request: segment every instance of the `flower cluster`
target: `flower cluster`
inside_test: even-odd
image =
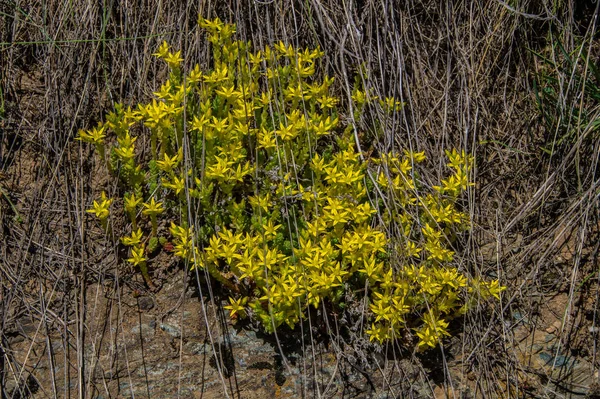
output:
[[[426,159],[424,152],[398,151],[378,153],[374,147],[368,156],[357,151],[352,126],[344,126],[337,107],[341,100],[333,94],[334,78],[317,79],[317,61],[323,54],[320,49],[298,50],[282,42],[256,50],[251,43],[234,40],[235,26],[220,21],[199,19],[200,26],[206,30],[213,49],[213,67],[205,73],[197,64],[184,74],[182,54],[164,42],[154,55],[168,63],[171,73],[152,101],[133,109],[117,105],[104,124],[80,135],[81,140],[93,142],[104,153],[104,139],[110,131],[117,136],[106,165],[124,184],[124,207],[132,226],[121,242],[132,249],[129,262],[141,268],[147,278],[146,265],[159,243],[169,241],[169,250],[192,268],[203,268],[232,293],[227,308],[232,318],[250,317],[261,322],[267,332],[284,325],[292,328],[307,316],[308,308],[322,309],[322,303],[340,307],[352,292],[368,287],[369,338],[378,341],[408,337],[414,332],[420,348],[434,347],[448,332],[448,321],[468,310],[467,296],[498,297],[503,288],[495,281],[488,282],[466,277],[453,264],[454,252],[449,248],[455,234],[469,227],[469,218],[458,209],[461,194],[470,186],[469,175],[474,160],[463,152],[447,151],[449,175],[438,186],[428,187],[419,177],[418,171]],[[355,86],[352,97],[360,114],[367,104],[376,103],[392,114],[404,105],[392,98],[380,98]],[[130,128],[140,124],[149,134],[151,161],[144,163],[136,150],[137,138]],[[92,212],[105,219],[110,199],[95,204]],[[169,232],[159,237],[158,217],[171,219]],[[189,221],[188,208],[196,211]]]

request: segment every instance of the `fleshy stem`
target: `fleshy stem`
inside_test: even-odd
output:
[[[105,192],[102,191],[100,201],[94,200],[92,208],[86,211],[95,215],[99,220],[104,232],[109,235],[112,235],[112,231],[108,222],[108,218],[110,214],[109,208],[113,201],[112,199],[108,199]]]
[[[158,224],[157,221],[157,215],[158,215],[164,212],[165,208],[163,207],[161,202],[156,202],[153,197],[149,203],[144,203],[143,205],[145,209],[141,212],[144,214],[149,216],[151,220],[152,227],[152,231],[151,236],[156,237],[157,235]]]
[[[144,244],[140,244],[132,249],[131,256],[127,261],[135,266],[139,267],[142,275],[147,284],[151,288],[155,287],[154,286],[150,278],[146,262],[146,257],[144,256],[145,248]]]
[[[142,198],[136,198],[135,193],[130,194],[125,196],[125,209],[129,217],[132,224],[132,230],[137,230],[137,219],[136,215],[137,211],[137,206],[142,203]]]

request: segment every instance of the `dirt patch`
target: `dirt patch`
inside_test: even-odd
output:
[[[369,397],[377,392],[413,390],[427,396],[426,373],[416,365],[418,361],[390,361],[380,357],[379,371],[375,366],[363,370],[352,363],[353,352],[341,353],[332,346],[316,345],[305,352],[299,347],[286,346],[282,353],[278,346],[276,337],[263,335],[252,330],[235,328],[219,315],[210,301],[198,298],[184,281],[184,272],[175,272],[157,295],[110,284],[92,284],[87,287],[82,322],[73,312],[65,325],[57,319],[44,323],[22,317],[17,319],[14,329],[8,331],[11,362],[24,366],[19,373],[7,380],[6,392],[27,394],[31,380],[46,395],[73,397],[82,389],[91,397],[114,398],[140,397],[169,398],[174,396],[220,398],[227,392],[234,397],[250,398],[311,396],[319,392],[328,398],[352,393],[361,397]],[[85,386],[80,386],[78,381],[86,381]]]

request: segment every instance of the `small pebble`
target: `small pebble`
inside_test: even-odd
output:
[[[560,322],[562,321],[555,321],[554,323],[544,330],[548,333],[551,334],[555,334],[561,330],[562,323]]]
[[[155,325],[155,321],[154,324],[152,322],[148,324],[143,324],[134,326],[131,330],[133,334],[138,335],[142,335],[143,337],[147,337],[153,335],[154,333]]]
[[[181,332],[179,328],[168,324],[160,324],[161,331],[162,330],[173,337],[177,338],[181,336]]]
[[[514,311],[512,314],[513,319],[518,323],[528,323],[528,321],[526,317],[519,311]]]
[[[542,350],[543,348],[543,346],[539,344],[533,344],[531,348],[533,353],[536,353]]]
[[[548,334],[547,336],[546,334],[545,340],[544,338],[545,343],[550,343],[548,342],[552,341],[556,339],[556,336],[553,334]]]
[[[569,361],[568,357],[560,355],[555,357],[552,355],[546,352],[541,352],[539,355],[540,359],[545,362],[546,365],[556,367],[562,367],[568,365]]]
[[[140,309],[140,310],[145,311],[151,310],[154,306],[154,302],[151,297],[142,297],[138,298],[138,305]]]
[[[554,357],[550,354],[546,352],[541,352],[539,355],[540,359],[546,364],[550,364],[552,362],[553,358]]]
[[[568,358],[565,356],[558,356],[555,358],[554,365],[556,367],[562,367],[568,364]]]

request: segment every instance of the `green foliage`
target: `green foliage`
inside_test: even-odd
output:
[[[594,63],[587,51],[589,44],[586,40],[580,40],[573,51],[568,52],[561,42],[560,38],[551,37],[551,49],[544,53],[534,53],[543,62],[534,80],[534,91],[540,112],[550,136],[542,150],[551,155],[558,151],[568,148],[574,144],[582,132],[589,128],[591,133],[590,139],[597,139],[600,126],[600,120],[597,116],[597,111],[600,100],[600,67]]]
[[[232,293],[227,308],[232,318],[249,317],[259,321],[269,333],[284,324],[292,328],[307,316],[308,307],[320,308],[325,302],[339,309],[347,306],[347,293],[359,304],[363,299],[355,293],[368,287],[369,339],[381,342],[415,332],[421,349],[435,346],[447,333],[448,321],[467,310],[466,296],[498,297],[503,288],[495,281],[488,282],[466,278],[453,264],[454,253],[448,247],[454,234],[469,228],[469,218],[457,208],[461,194],[471,185],[468,177],[474,160],[463,152],[447,151],[449,176],[432,188],[419,179],[417,170],[425,159],[424,152],[383,153],[368,159],[356,151],[352,128],[344,127],[337,106],[339,99],[332,94],[333,78],[316,79],[316,61],[323,55],[320,49],[298,50],[281,42],[272,47],[255,50],[250,43],[232,40],[236,26],[203,19],[199,24],[208,31],[208,39],[213,45],[213,67],[206,73],[197,65],[186,75],[181,68],[182,56],[163,43],[155,54],[169,65],[171,73],[150,104],[139,104],[135,110],[118,105],[100,128],[80,134],[83,140],[99,130],[116,135],[117,143],[111,148],[115,173],[125,185],[124,204],[132,229],[121,241],[132,248],[129,262],[145,270],[149,248],[143,242],[157,243],[159,217],[169,219],[173,254],[194,268],[204,269]],[[355,87],[353,97],[359,111],[368,103],[377,101],[390,113],[397,112],[403,105],[392,98],[380,99]],[[145,161],[136,151],[137,139],[128,130],[135,125],[144,125],[151,141],[150,161]],[[152,231],[144,231],[140,218],[150,219]],[[187,220],[187,209],[194,209],[193,224]],[[177,224],[173,218],[179,213],[183,220]]]

